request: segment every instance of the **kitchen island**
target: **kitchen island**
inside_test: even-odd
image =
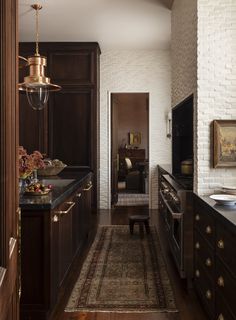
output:
[[[228,206],[219,205],[207,196],[199,196],[195,194],[194,197],[194,282],[196,290],[206,312],[210,319],[227,320],[236,319],[236,306],[235,301],[236,279],[236,257],[235,253],[236,241],[236,205]]]
[[[21,312],[21,319],[49,319],[52,312],[56,305],[60,291],[67,285],[68,274],[76,258],[81,252],[83,247],[91,236],[92,215],[91,208],[92,172],[63,170],[65,171],[57,177],[49,177],[43,180],[44,185],[52,184],[52,189],[47,195],[39,196],[23,196],[20,198],[21,216],[21,277],[22,281]]]

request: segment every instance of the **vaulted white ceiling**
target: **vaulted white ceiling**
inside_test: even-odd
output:
[[[165,48],[169,46],[171,29],[170,13],[170,9],[171,0],[43,0],[19,0],[19,35],[20,41],[35,41],[35,12],[29,5],[36,3],[42,4],[43,8],[40,12],[39,18],[40,26],[40,41],[95,41],[99,43],[102,49],[148,49]]]

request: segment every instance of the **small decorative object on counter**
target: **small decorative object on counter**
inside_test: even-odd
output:
[[[193,173],[193,161],[192,159],[188,159],[181,162],[181,174],[186,175],[192,175]]]
[[[30,195],[36,196],[40,196],[45,195],[49,193],[51,189],[51,186],[45,186],[44,184],[37,182],[38,183],[33,183],[29,185],[25,188],[25,194]]]
[[[234,206],[236,202],[236,195],[224,194],[212,194],[214,195],[210,195],[210,198],[214,200],[217,204],[227,206]]]
[[[45,166],[43,169],[39,169],[38,171],[38,175],[43,176],[49,176],[58,175],[67,165],[65,164],[61,161],[57,159],[52,160],[48,159],[45,159],[44,162]]]
[[[38,151],[34,151],[33,153],[29,155],[26,150],[21,145],[19,148],[19,192],[21,196],[24,193],[25,187],[32,182],[37,182],[37,169],[45,167],[42,154]]]
[[[222,186],[222,191],[225,193],[229,194],[236,195],[236,186]]]

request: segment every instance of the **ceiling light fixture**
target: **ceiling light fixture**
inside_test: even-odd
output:
[[[47,59],[39,54],[39,12],[42,8],[42,6],[38,4],[35,4],[31,6],[36,12],[36,45],[35,54],[27,58],[29,69],[29,75],[24,78],[24,82],[19,84],[19,91],[26,91],[28,101],[31,106],[34,110],[40,110],[44,108],[47,103],[50,91],[57,91],[61,89],[61,87],[57,85],[50,83],[50,78],[46,77],[44,73],[45,73],[45,68],[47,64]]]

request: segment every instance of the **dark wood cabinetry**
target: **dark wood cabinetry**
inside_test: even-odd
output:
[[[236,229],[235,225],[224,219],[209,205],[197,196],[194,196],[194,281],[195,287],[199,297],[210,319],[223,320],[230,320],[236,318],[236,308],[234,294],[236,287],[236,258],[234,253],[236,244]]]
[[[22,210],[22,286],[21,309],[21,320],[32,319],[38,320],[49,319],[51,313],[56,303],[60,290],[67,285],[67,275],[76,256],[81,252],[82,248],[89,236],[91,208],[91,195],[92,185],[90,174],[88,177],[78,189],[64,201],[53,210]]]
[[[98,43],[58,43],[40,43],[40,52],[48,58],[47,74],[51,79],[52,82],[61,86],[62,90],[50,94],[48,106],[43,111],[34,111],[28,104],[25,94],[20,94],[20,143],[30,152],[35,150],[39,150],[51,158],[58,158],[68,165],[75,166],[82,166],[87,169],[93,171],[94,175],[93,202],[95,207],[96,201],[97,151],[98,147],[99,133],[97,124],[99,111],[99,63],[100,49]],[[32,43],[20,43],[20,54],[25,57],[33,53],[35,45]],[[22,69],[21,79],[26,71]]]

